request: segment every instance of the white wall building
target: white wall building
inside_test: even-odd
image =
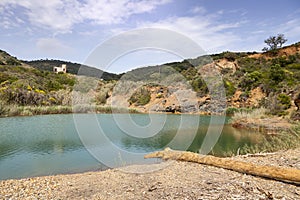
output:
[[[57,73],[61,72],[66,73],[67,72],[67,68],[66,64],[62,64],[62,66],[60,67],[54,67],[53,70],[56,74]]]

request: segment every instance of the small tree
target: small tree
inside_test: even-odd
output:
[[[282,46],[287,40],[284,35],[285,34],[279,34],[276,36],[271,36],[267,39],[263,41],[270,47],[265,47],[261,50],[264,51],[270,51],[275,50],[281,47],[282,47]]]

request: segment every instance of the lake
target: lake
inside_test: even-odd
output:
[[[109,114],[70,114],[66,115],[52,115],[25,117],[0,118],[0,179],[6,179],[79,172],[105,169],[130,164],[142,164],[160,162],[156,159],[144,160],[143,157],[146,153],[164,149],[167,145],[174,149],[199,152],[211,145],[213,139],[217,141],[210,153],[220,156],[227,152],[236,152],[238,148],[246,144],[250,145],[258,143],[262,138],[261,134],[250,131],[238,130],[227,124],[229,118],[192,115],[136,114],[117,114],[113,115]],[[206,135],[211,135],[213,138],[207,138]],[[219,136],[216,132],[221,131]],[[224,118],[225,125],[222,124]],[[203,144],[205,139],[206,146]]]

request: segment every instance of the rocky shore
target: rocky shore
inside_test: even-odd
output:
[[[296,185],[247,175],[219,168],[186,162],[169,161],[168,166],[154,172],[137,174],[135,173],[126,173],[121,169],[112,169],[104,171],[89,172],[78,174],[61,175],[29,178],[18,180],[5,180],[0,182],[0,199],[300,199],[300,187]],[[262,165],[270,165],[290,167],[300,169],[300,149],[284,151],[269,154],[263,154],[242,156],[238,156],[231,158],[237,160],[241,160]],[[130,166],[131,169],[135,167],[140,168],[152,166],[141,166]]]

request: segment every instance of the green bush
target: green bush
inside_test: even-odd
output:
[[[228,61],[232,61],[232,62],[236,60],[238,57],[236,53],[231,52],[227,51],[228,52],[224,52],[224,58],[228,60]]]
[[[10,69],[12,72],[21,73],[21,74],[25,72],[29,72],[29,70],[28,69],[21,66],[14,66],[16,67],[11,67]]]
[[[300,63],[294,63],[287,65],[287,68],[292,69],[300,70]]]
[[[291,107],[291,100],[290,96],[289,96],[285,94],[279,94],[277,97],[278,100],[284,110],[285,110]]]
[[[187,69],[182,71],[181,73],[187,80],[191,80],[197,75],[197,71],[195,67],[190,67]]]
[[[6,60],[6,64],[9,65],[17,66],[22,64],[21,63],[21,62],[16,59],[12,57],[10,57],[10,58]]]
[[[234,107],[228,107],[226,110],[226,115],[234,115],[234,113],[239,111],[239,109]]]
[[[239,84],[239,86],[243,88],[244,90],[248,91],[254,88],[259,86],[261,84],[262,80],[263,76],[262,78],[262,73],[258,71],[254,71],[250,73],[246,73],[242,79],[241,80]]]
[[[47,89],[50,91],[57,91],[61,89],[65,89],[65,87],[60,83],[55,80],[48,80],[46,84]]]
[[[244,72],[246,72],[250,73],[254,71],[258,71],[262,70],[262,69],[267,67],[266,65],[266,61],[262,59],[261,60],[259,59],[251,58],[247,57],[243,57],[243,58],[238,59],[238,64],[241,68],[240,70]]]
[[[291,107],[291,99],[288,95],[284,94],[278,94],[271,93],[269,96],[262,101],[261,100],[261,105],[266,107],[269,111],[269,114],[274,115],[283,116],[288,114],[288,112],[286,110]]]
[[[130,104],[143,105],[145,105],[149,103],[151,98],[150,91],[145,87],[143,87],[141,88],[135,92],[133,94],[130,98],[129,101]]]
[[[271,67],[269,75],[270,80],[274,82],[275,86],[276,85],[285,79],[285,73],[281,66],[278,64],[276,64],[272,66]]]
[[[18,80],[18,78],[12,75],[10,75],[6,73],[1,73],[0,71],[0,83],[7,81],[10,83],[12,83]]]
[[[233,84],[233,83],[227,80],[224,80],[224,84],[226,91],[226,95],[227,97],[231,97],[235,93],[236,89]]]
[[[199,96],[203,96],[209,93],[208,87],[207,86],[204,80],[203,81],[201,77],[200,77],[196,79],[191,81],[191,85],[194,91],[197,92],[198,97]]]

